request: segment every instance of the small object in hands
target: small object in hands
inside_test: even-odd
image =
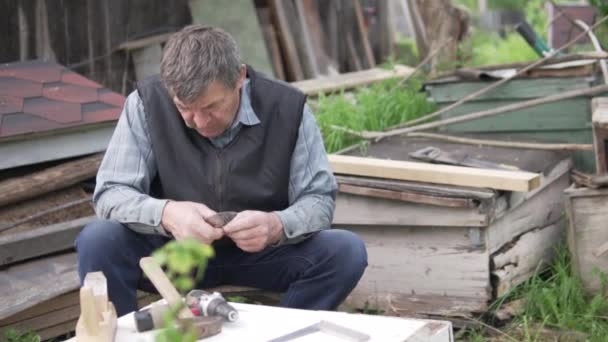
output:
[[[231,221],[239,213],[232,211],[227,211],[225,212],[221,212],[207,218],[205,218],[205,221],[215,228],[221,228],[223,227]]]
[[[83,286],[80,290],[80,303],[81,313],[76,326],[76,341],[81,342],[87,342],[91,341],[98,342],[108,342],[113,341],[115,336],[117,323],[117,317],[115,309],[112,303],[108,300],[106,279],[102,272],[92,272],[86,274]]]
[[[186,304],[194,313],[197,309],[199,315],[206,316],[218,316],[223,318],[230,322],[234,322],[239,319],[237,310],[226,301],[220,293],[216,292],[211,293],[201,290],[191,290],[186,297]]]

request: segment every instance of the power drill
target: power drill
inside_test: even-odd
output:
[[[195,315],[204,316],[220,316],[230,322],[235,322],[238,318],[238,313],[235,308],[230,305],[223,297],[220,293],[216,292],[211,293],[201,290],[191,290],[186,297],[186,304]]]

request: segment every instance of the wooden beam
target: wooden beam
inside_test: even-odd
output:
[[[425,182],[498,189],[498,190],[521,191],[525,192],[530,191],[540,186],[540,176],[534,173],[526,172],[483,169],[446,165],[442,165],[413,162],[339,155],[338,155],[329,155],[329,160],[335,173],[382,178]]]
[[[346,73],[334,76],[311,80],[290,83],[308,95],[317,95],[318,93],[329,92],[363,86],[373,83],[389,79],[406,77],[415,70],[410,67],[397,64],[393,70],[388,70],[379,68],[375,68],[362,71]]]
[[[64,163],[26,176],[11,178],[0,183],[0,206],[14,203],[59,189],[65,188],[95,176],[103,157],[103,154],[97,154],[88,157]]]
[[[0,266],[2,266],[21,261],[73,248],[75,238],[85,225],[95,220],[95,216],[90,216],[56,224],[29,231],[0,237]]]

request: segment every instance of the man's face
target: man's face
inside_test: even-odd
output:
[[[197,99],[190,103],[184,103],[175,96],[173,100],[186,125],[190,128],[194,129],[202,136],[209,138],[217,137],[230,127],[238,110],[240,97],[240,92],[245,76],[244,69],[241,76],[234,89],[227,87],[219,81],[212,82],[203,93]]]

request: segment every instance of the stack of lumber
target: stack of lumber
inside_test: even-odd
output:
[[[486,312],[492,302],[529,278],[552,260],[555,246],[565,234],[563,192],[570,184],[569,172],[573,164],[568,152],[474,145],[419,137],[393,136],[329,158],[339,184],[332,226],[356,232],[366,244],[369,264],[362,278],[344,304],[349,309],[375,309],[387,314],[448,319],[459,325],[463,323],[459,318],[472,317]],[[421,152],[430,148],[441,152],[432,163],[420,161]]]

